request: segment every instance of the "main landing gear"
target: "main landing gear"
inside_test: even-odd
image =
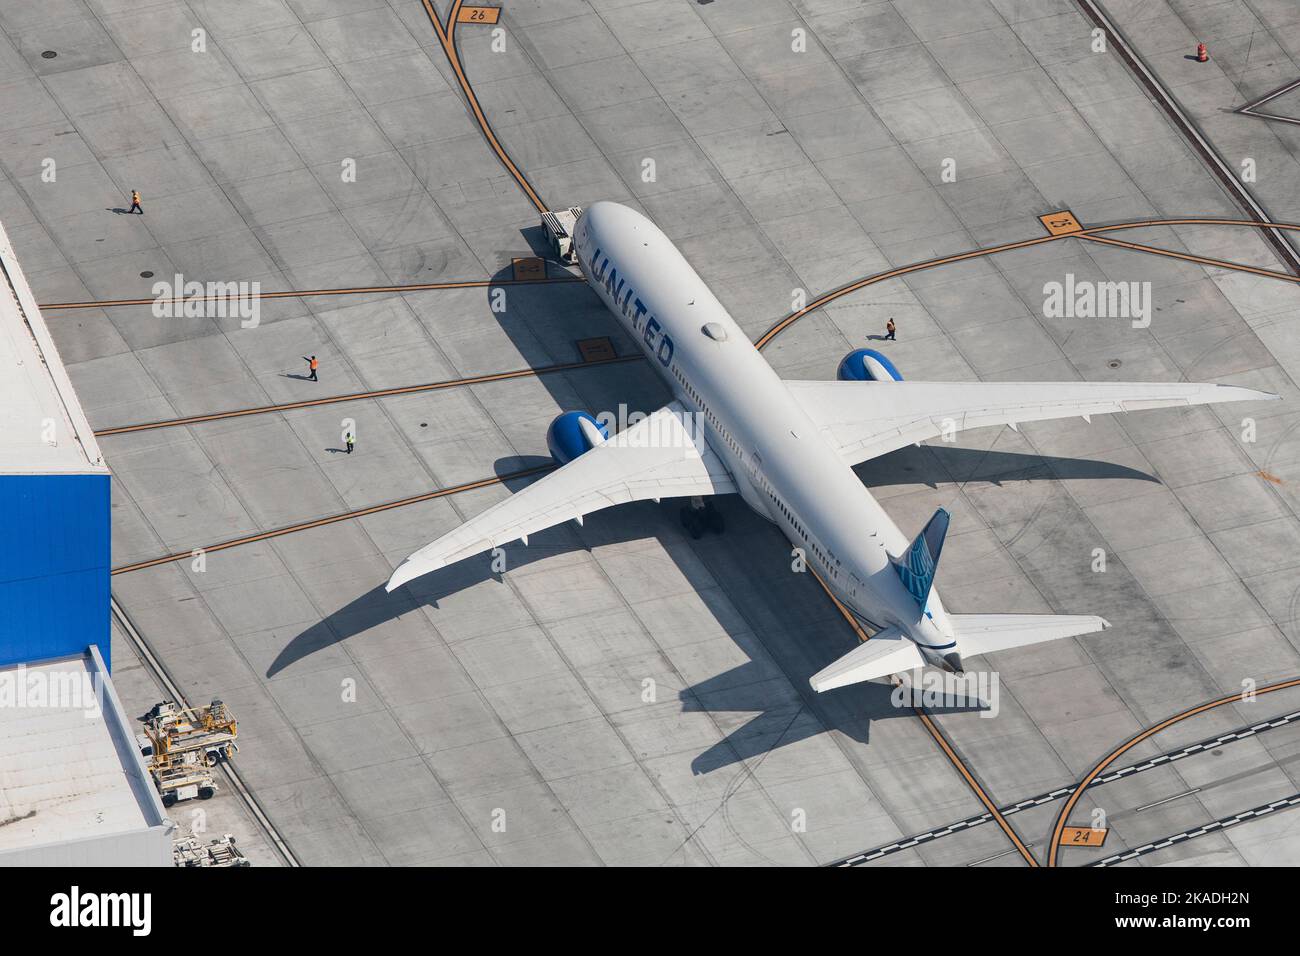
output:
[[[679,514],[682,525],[694,540],[701,538],[706,530],[720,535],[724,530],[724,520],[722,515],[711,501],[706,501],[699,496],[691,497],[689,505],[681,508]]]

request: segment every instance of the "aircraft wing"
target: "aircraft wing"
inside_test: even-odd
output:
[[[703,440],[692,435],[684,409],[675,401],[545,476],[409,556],[396,570],[385,587],[390,592],[407,581],[465,558],[516,540],[527,542],[528,535],[616,504],[641,500],[730,493],[738,490],[724,464]]]
[[[1233,401],[1277,400],[1279,396],[1247,388],[1215,384],[1074,382],[1044,383],[963,382],[945,383],[902,381],[786,381],[792,395],[851,466],[930,438],[973,428],[1071,417]]]

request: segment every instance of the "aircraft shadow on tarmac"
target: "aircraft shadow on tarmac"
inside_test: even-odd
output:
[[[757,609],[767,624],[762,628],[739,627],[715,617],[750,660],[678,692],[683,711],[755,715],[692,760],[694,773],[707,773],[833,729],[866,744],[871,721],[912,715],[912,708],[895,706],[888,684],[872,683],[816,695],[808,684],[808,677],[851,648],[847,629],[836,620],[809,631],[807,609],[829,607],[814,580],[784,573],[788,545],[774,527],[751,512],[736,495],[719,498],[728,531],[690,543],[675,521],[679,501],[631,503],[590,515],[580,532],[571,522],[530,537],[530,546],[517,543],[506,548],[511,571],[559,553],[655,537],[675,559],[690,544],[729,599],[746,615],[739,595],[767,590],[737,579],[760,569],[784,590]],[[1048,479],[1116,479],[1158,481],[1141,471],[1106,462],[950,447],[923,446],[900,450],[855,469],[868,487],[969,482],[997,484]],[[388,595],[382,582],[290,640],[265,675],[271,679],[298,661],[342,641],[363,637],[366,631],[486,581],[501,580],[485,554],[430,573]],[[548,459],[516,457],[497,461],[498,475],[542,463]],[[978,707],[936,708],[935,713],[956,713]],[[505,483],[513,493],[530,479]],[[721,726],[735,726],[734,716],[718,721]],[[676,561],[685,575],[699,573]]]
[[[681,502],[627,504],[590,515],[580,532],[572,522],[531,536],[529,547],[516,543],[505,548],[512,571],[561,552],[656,537],[674,559],[693,550],[734,605],[764,619],[764,628],[739,627],[714,616],[747,657],[751,646],[762,660],[751,660],[679,692],[684,710],[756,715],[693,760],[693,771],[704,774],[834,728],[864,743],[872,720],[911,715],[912,709],[895,707],[888,684],[867,684],[818,695],[809,688],[808,677],[850,649],[852,637],[811,576],[787,574],[789,545],[772,525],[758,517],[733,494],[717,501],[726,521],[727,533],[689,542],[676,519]],[[1145,473],[1106,462],[974,449],[936,444],[902,449],[854,469],[869,488],[957,482],[991,483],[1049,479],[1117,479],[1158,481]],[[508,286],[505,312],[494,311],[493,289],[484,294],[484,322],[495,320],[523,360],[535,366],[577,360],[576,339],[608,335],[619,354],[632,354],[636,349],[588,287],[576,284]],[[416,579],[389,595],[381,583],[292,639],[267,670],[270,679],[303,658],[406,614],[490,579],[499,580],[486,553]],[[634,363],[537,378],[559,409],[615,410],[622,404],[647,413],[669,401],[668,392],[649,367]],[[498,476],[550,460],[524,456],[497,460]],[[536,254],[547,255],[540,229],[522,231]],[[817,608],[827,625],[809,630],[809,608]],[[742,595],[757,595],[763,607],[744,609]],[[505,483],[512,493],[533,479]],[[753,577],[764,576],[771,587],[755,587]],[[676,562],[687,578],[699,571]],[[500,280],[512,276],[508,268],[494,276]],[[734,726],[734,717],[719,721],[719,725]],[[828,361],[827,376],[833,375],[834,361]]]

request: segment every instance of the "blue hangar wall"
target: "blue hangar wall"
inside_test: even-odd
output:
[[[97,644],[106,666],[110,666],[110,476],[106,474],[84,475],[0,475],[0,525],[5,535],[0,547],[0,666],[83,653],[89,644]]]

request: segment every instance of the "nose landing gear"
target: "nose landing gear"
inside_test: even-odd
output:
[[[723,516],[713,503],[697,496],[691,498],[690,504],[681,508],[679,514],[682,525],[693,539],[700,539],[707,530],[716,534],[723,533],[725,525]]]

